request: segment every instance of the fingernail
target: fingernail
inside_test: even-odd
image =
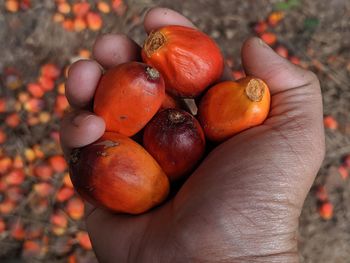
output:
[[[264,42],[260,37],[258,40],[258,42],[259,44],[264,47],[271,49],[271,47]]]
[[[72,124],[76,126],[79,126],[85,121],[89,118],[93,116],[93,115],[86,113],[81,113],[77,115],[72,119]]]

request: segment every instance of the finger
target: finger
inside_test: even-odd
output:
[[[96,87],[102,74],[101,68],[99,64],[92,60],[80,60],[71,65],[68,73],[68,77],[66,83],[66,89],[65,93],[68,100],[70,104],[73,108],[85,108],[89,106],[94,95]]]
[[[314,79],[313,74],[291,63],[276,53],[266,44],[261,39],[254,37],[249,39],[243,44],[241,52],[243,66],[247,75],[252,75],[262,79],[267,83],[272,94],[273,95],[280,92],[285,91],[291,88],[298,87],[311,83]]]
[[[257,38],[251,38],[246,41],[242,48],[242,62],[247,75],[252,75],[262,79],[266,82],[270,89],[272,95],[271,108],[268,119],[264,122],[264,126],[274,131],[280,142],[286,141],[287,149],[284,153],[294,152],[296,157],[303,156],[303,159],[296,159],[295,161],[300,167],[305,168],[300,174],[301,177],[295,176],[294,184],[289,185],[299,189],[297,200],[301,204],[309,189],[324,157],[324,139],[322,98],[319,83],[317,77],[311,72],[303,69],[291,63],[277,54],[261,40]],[[266,149],[270,146],[266,144]],[[281,153],[280,159],[283,158]]]
[[[70,152],[72,148],[76,148],[85,146],[95,141],[102,136],[105,130],[105,123],[103,119],[99,117],[88,111],[76,111],[67,114],[63,119],[61,125],[60,133],[60,137],[61,145],[66,157],[68,157]]]
[[[171,9],[165,8],[156,7],[149,10],[145,16],[144,21],[144,27],[147,33],[149,33],[153,30],[155,30],[165,26],[172,25],[177,25],[195,28],[197,27],[188,19],[179,13]],[[233,79],[231,71],[225,63],[225,67],[222,76],[219,81],[224,81]]]
[[[106,69],[108,69],[118,65],[119,64],[124,63],[130,61],[136,61],[140,60],[140,47],[131,39],[127,36],[122,34],[107,34],[98,38],[95,43],[93,49],[93,57]]]
[[[190,27],[195,28],[195,25],[188,19],[182,15],[175,11],[167,8],[163,8],[157,7],[149,10],[145,16],[144,21],[144,27],[146,32],[149,33],[153,30],[155,30],[168,25],[177,25]]]

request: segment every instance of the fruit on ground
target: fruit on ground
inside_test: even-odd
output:
[[[166,109],[159,112],[147,125],[144,131],[143,144],[145,148],[157,161],[172,182],[182,178],[190,173],[198,163],[203,156],[205,149],[205,138],[204,133],[198,121],[190,114],[185,111],[177,109]]]
[[[74,186],[82,197],[93,204],[107,208],[115,212],[134,214],[139,214],[148,210],[164,201],[168,194],[169,188],[169,182],[167,177],[161,168],[151,155],[141,146],[126,136],[111,132],[107,132],[97,141],[87,146],[73,151],[70,160],[70,172],[72,181]]]
[[[94,99],[94,112],[105,120],[106,126],[106,131],[117,132],[130,137],[134,135],[144,127],[160,108],[165,96],[164,80],[157,70],[145,64],[136,62],[128,62],[107,71],[102,77],[96,91]]]
[[[219,48],[216,44],[210,37],[196,29],[180,26],[166,26],[150,33],[144,44],[142,51],[142,57],[144,62],[154,67],[161,72],[166,84],[166,88],[168,92],[176,96],[183,97],[195,97],[199,95],[211,84],[218,80],[221,76],[223,71],[224,63],[223,57]]]
[[[270,94],[268,86],[260,79],[252,77],[246,77],[236,82],[228,81],[220,83],[210,88],[200,101],[199,110],[199,120],[204,130],[206,136],[209,140],[221,142],[244,130],[254,126],[262,124],[268,115],[270,107]]]

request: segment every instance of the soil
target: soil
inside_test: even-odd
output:
[[[305,1],[292,1],[296,4],[287,10],[285,17],[280,24],[271,30],[277,35],[278,43],[288,48],[289,52],[300,58],[304,66],[314,71],[319,77],[323,94],[325,115],[330,115],[338,120],[339,126],[337,130],[326,130],[327,155],[306,201],[301,215],[299,238],[301,263],[349,262],[350,254],[350,230],[349,226],[350,212],[350,181],[341,179],[337,170],[344,156],[350,152],[350,0],[331,0]],[[252,24],[264,20],[282,1],[272,0],[253,1],[223,0],[212,1],[208,0],[187,1],[183,0],[130,0],[125,2],[128,8],[124,15],[119,16],[112,12],[103,16],[104,26],[100,32],[84,31],[80,33],[68,32],[51,20],[56,8],[54,0],[32,0],[32,9],[14,14],[10,14],[4,10],[4,0],[0,4],[0,72],[9,67],[15,67],[25,83],[33,81],[37,78],[40,66],[44,63],[51,62],[63,67],[73,61],[79,49],[84,48],[91,49],[95,38],[100,34],[114,32],[127,34],[141,44],[145,36],[141,24],[142,16],[149,7],[157,5],[169,7],[179,11],[191,19],[201,29],[210,35],[218,42],[227,58],[231,59],[235,70],[240,70],[240,47],[245,38],[254,35]],[[16,135],[8,145],[18,145],[6,150],[15,152],[17,148],[37,143],[49,136],[50,131],[57,130],[58,120],[47,126],[41,126],[36,129],[16,131]],[[330,220],[322,220],[317,212],[318,204],[315,193],[318,185],[324,185],[329,193],[329,198],[334,206],[334,217]],[[0,254],[1,262],[23,262],[18,256],[20,244],[0,238]],[[0,96],[10,97],[14,95],[0,83]],[[66,259],[58,258],[45,259],[45,260],[29,262],[67,262]],[[95,262],[94,255],[86,253],[84,262]]]

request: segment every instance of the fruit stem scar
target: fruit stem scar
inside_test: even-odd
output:
[[[168,117],[171,122],[176,123],[180,123],[184,121],[185,119],[184,115],[178,112],[172,112],[168,115],[170,116]]]
[[[157,31],[156,32],[152,31],[147,38],[144,45],[144,49],[146,53],[146,55],[150,58],[153,53],[164,45],[166,41],[166,39],[165,37],[161,32]]]
[[[160,73],[154,68],[150,67],[146,67],[146,71],[147,77],[148,79],[155,80],[159,79],[160,75]]]
[[[264,85],[260,80],[256,79],[251,79],[248,83],[246,88],[245,89],[245,93],[250,100],[256,102],[260,102],[262,99],[264,95],[265,89]]]

